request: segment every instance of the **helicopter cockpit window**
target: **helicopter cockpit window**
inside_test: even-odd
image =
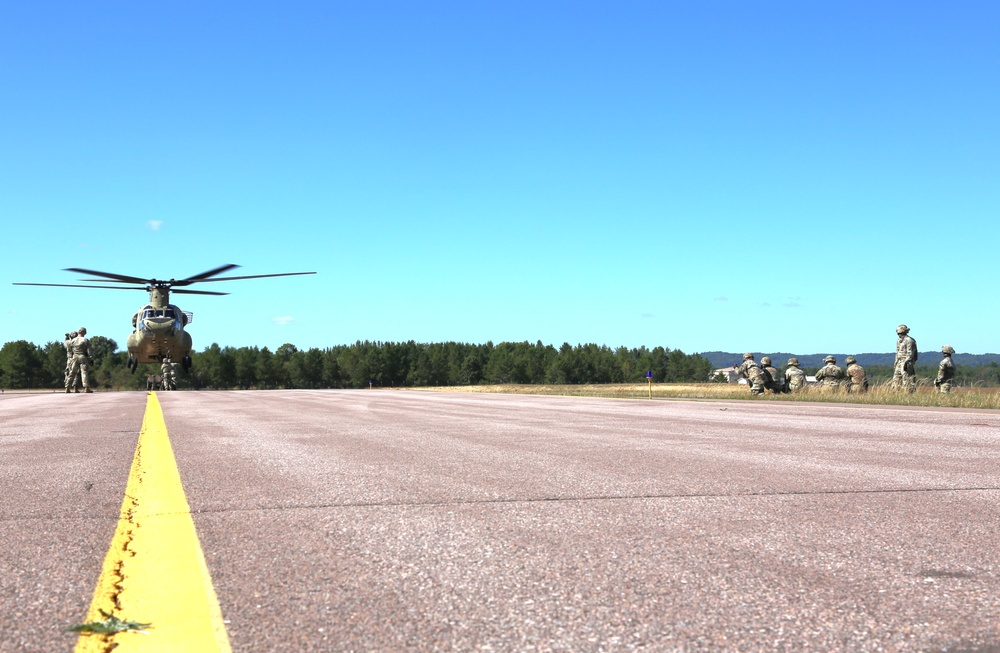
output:
[[[173,320],[177,319],[175,312],[171,309],[146,309],[143,313],[143,319],[158,318],[169,318]]]

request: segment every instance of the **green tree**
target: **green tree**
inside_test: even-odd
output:
[[[41,387],[54,388],[63,387],[65,382],[65,375],[67,359],[67,352],[64,343],[52,341],[47,343],[41,350],[40,354],[42,363],[41,376],[38,381]]]
[[[329,349],[323,352],[323,383],[324,387],[333,388],[339,388],[344,387],[344,377],[338,361],[338,352],[333,349]]]
[[[257,347],[243,347],[236,350],[234,356],[236,384],[242,389],[248,389],[257,385],[257,362],[259,354]]]
[[[41,380],[43,363],[40,351],[36,345],[24,340],[5,343],[0,350],[0,384],[10,389],[26,389],[38,387]]]
[[[256,373],[259,387],[267,389],[271,389],[280,387],[280,377],[284,375],[279,373],[279,365],[276,358],[267,347],[263,347],[258,354],[256,365]]]

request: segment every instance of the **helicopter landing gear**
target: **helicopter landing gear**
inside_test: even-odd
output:
[[[182,366],[185,371],[189,371],[191,369],[193,362],[190,356],[184,356],[181,361]]]
[[[138,365],[137,359],[132,355],[130,354],[128,357],[127,365],[133,375],[135,373]]]

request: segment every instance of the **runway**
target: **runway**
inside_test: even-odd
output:
[[[169,392],[156,394],[232,651],[939,651],[989,653],[1000,651],[1000,415],[996,411],[743,401],[652,401],[363,390],[355,391]],[[118,521],[147,403],[146,393],[100,393],[0,395],[0,651],[73,651],[79,637],[66,629],[85,620]],[[158,636],[155,622],[148,635],[120,635],[141,642]]]

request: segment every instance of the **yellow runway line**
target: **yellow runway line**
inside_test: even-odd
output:
[[[123,621],[151,624],[145,632],[125,632],[113,634],[80,634],[75,653],[98,653],[114,648],[115,653],[142,652],[227,653],[231,651],[221,612],[184,493],[157,396],[150,392],[116,532],[106,556],[86,622],[103,622],[107,613]]]

